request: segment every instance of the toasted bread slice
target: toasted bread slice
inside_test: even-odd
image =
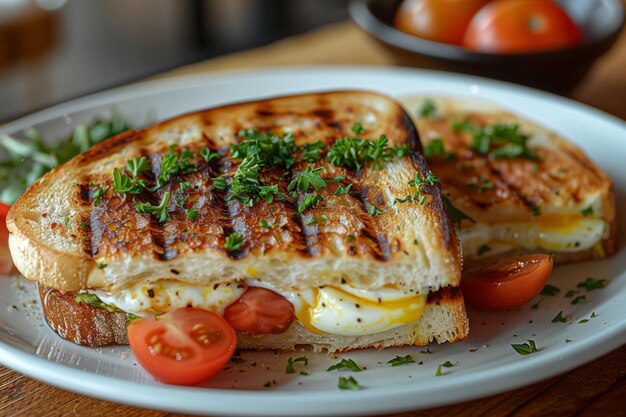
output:
[[[369,347],[378,348],[406,345],[424,346],[433,341],[442,342],[454,342],[465,339],[469,331],[469,327],[460,290],[456,287],[446,287],[438,291],[429,293],[426,307],[423,316],[417,322],[394,328],[378,334],[361,336],[344,336],[328,334],[315,334],[308,331],[296,320],[285,333],[254,336],[238,332],[238,349],[272,349],[288,351],[298,348],[309,348],[315,351],[345,351]],[[51,328],[64,338],[77,344],[94,347],[100,346],[129,344],[126,329],[128,321],[128,315],[121,311],[108,311],[102,308],[76,301],[76,292],[62,292],[37,284],[45,317]]]
[[[263,283],[279,292],[348,285],[357,290],[396,289],[427,299],[422,318],[380,332],[349,336],[312,334],[297,319],[283,335],[240,336],[240,347],[290,349],[302,344],[333,351],[364,347],[454,341],[468,337],[468,323],[458,286],[461,269],[460,247],[436,183],[410,185],[412,180],[430,175],[420,154],[421,144],[410,118],[396,102],[378,94],[352,91],[300,95],[232,105],[184,115],[140,131],[130,131],[103,142],[37,181],[13,206],[8,216],[11,251],[15,264],[26,277],[54,290],[41,292],[48,323],[64,337],[81,344],[100,345],[125,342],[121,327],[125,313],[108,311],[77,303],[71,292],[87,290],[125,296],[131,286],[170,281],[203,288],[250,279]],[[325,146],[321,159],[306,162],[297,157],[292,166],[264,168],[257,178],[265,184],[275,184],[283,198],[259,199],[249,204],[232,197],[234,178],[241,162],[233,157],[229,145],[240,143],[240,129],[292,134],[297,147],[320,142]],[[385,134],[391,147],[407,147],[406,156],[391,157],[379,166],[366,163],[354,170],[330,162],[326,153],[339,138],[356,135],[351,129],[360,122],[359,135],[374,140]],[[190,172],[175,171],[161,187],[144,187],[136,194],[120,193],[112,178],[114,169],[127,174],[126,162],[141,155],[149,160],[151,169],[138,175],[153,184],[158,180],[165,156],[188,152],[192,155]],[[308,167],[321,168],[328,186],[315,190],[322,202],[301,211],[308,192],[295,193],[287,185]],[[165,217],[137,212],[143,203],[154,206],[165,200]],[[421,202],[394,204],[395,198],[417,192]],[[235,232],[244,244],[234,249],[226,248]],[[205,159],[198,156],[205,149],[218,157]],[[216,186],[215,178],[226,177],[225,189]],[[197,216],[188,216],[192,208]]]
[[[411,192],[410,182],[418,172],[425,177],[428,173],[421,156],[419,140],[410,119],[397,103],[381,95],[363,92],[337,92],[287,97],[233,105],[184,115],[140,131],[130,131],[106,141],[51,172],[32,185],[13,206],[7,218],[13,262],[24,276],[53,288],[64,290],[99,289],[114,291],[132,283],[168,279],[199,285],[258,277],[278,288],[298,288],[341,283],[342,278],[358,288],[377,288],[389,285],[411,288],[421,293],[459,283],[461,264],[458,241],[444,209],[438,187],[427,185],[423,191],[428,197],[426,204],[393,205],[394,198]],[[393,146],[410,146],[410,156],[389,161],[379,171],[369,166],[357,172],[329,164],[325,159],[315,165],[325,167],[325,176],[345,176],[345,182],[328,182],[328,188],[318,191],[325,201],[302,215],[294,215],[300,201],[259,201],[250,208],[236,200],[225,201],[229,190],[214,192],[210,177],[231,176],[237,167],[225,155],[229,144],[236,143],[240,129],[254,128],[263,131],[292,132],[298,145],[320,141],[329,146],[342,136],[352,136],[351,128],[357,120],[363,123],[368,139],[386,135]],[[112,188],[112,172],[137,155],[148,156],[156,177],[163,157],[172,145],[194,150],[205,147],[221,152],[222,158],[209,164],[198,162],[198,171],[185,178],[192,185],[184,190],[176,179],[155,192],[122,198]],[[158,203],[168,191],[172,196],[168,209],[171,220],[161,223],[153,216],[136,212],[135,201]],[[246,245],[232,253],[224,249],[225,238],[235,231],[243,235]],[[300,164],[288,172],[275,170],[265,175],[289,178],[305,167]],[[200,211],[197,219],[189,221],[184,210],[194,207]],[[350,194],[335,195],[338,185],[352,185]],[[93,193],[100,187],[107,190],[96,207]],[[386,214],[375,216],[367,213],[373,206]],[[278,185],[285,194],[288,180]],[[328,221],[310,223],[323,215]],[[264,229],[264,221],[277,226]],[[176,202],[185,201],[183,208]]]
[[[429,166],[439,177],[443,185],[443,190],[454,206],[473,219],[475,223],[464,220],[457,232],[462,243],[464,260],[468,263],[508,251],[521,252],[527,251],[553,253],[556,262],[565,263],[611,256],[616,251],[618,238],[615,200],[611,179],[579,149],[558,135],[535,123],[513,114],[490,102],[476,99],[444,97],[430,98],[418,96],[403,99],[404,107],[410,110],[426,151]],[[519,125],[519,132],[528,137],[526,144],[535,156],[507,158],[490,152],[483,153],[472,144],[477,127],[493,126],[497,124],[512,126]],[[437,111],[429,117],[420,117],[417,111],[426,100],[432,100]],[[428,147],[438,138],[444,143],[443,151]]]

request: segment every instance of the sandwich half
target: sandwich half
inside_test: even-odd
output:
[[[430,98],[421,96],[408,98],[402,101],[410,111],[419,131],[428,165],[442,181],[444,197],[448,198],[456,210],[450,214],[458,224],[457,234],[462,243],[464,260],[467,265],[497,255],[512,252],[541,252],[553,254],[556,263],[565,263],[603,258],[615,253],[618,241],[618,233],[614,193],[611,179],[578,148],[558,135],[537,124],[506,111],[492,102],[477,99],[444,97]]]
[[[190,306],[207,309],[227,317],[229,309],[253,289],[262,288],[282,303],[290,304],[293,313],[286,325],[263,331],[236,327],[239,348],[290,350],[302,346],[331,351],[460,341],[468,336],[468,323],[459,286],[462,256],[453,225],[446,214],[437,178],[425,166],[418,134],[410,118],[398,104],[385,96],[367,92],[348,91],[299,95],[231,105],[183,115],[142,130],[125,132],[100,144],[41,178],[14,204],[7,218],[12,258],[22,275],[38,283],[45,316],[58,335],[79,344],[94,346],[127,343],[126,324],[129,316],[148,316]]]

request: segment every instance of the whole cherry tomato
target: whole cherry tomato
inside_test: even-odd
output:
[[[464,34],[472,18],[490,0],[406,0],[400,7],[395,18],[395,26],[400,30],[407,33],[435,41],[456,44],[462,44]]]
[[[540,51],[562,48],[580,43],[582,39],[582,32],[564,10],[556,3],[551,0],[496,0],[487,5],[477,13],[471,21],[463,39],[463,43],[466,48],[479,52],[492,53],[520,53]]]

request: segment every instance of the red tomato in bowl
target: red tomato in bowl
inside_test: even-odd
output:
[[[138,361],[145,369],[162,382],[171,384],[190,385],[202,382],[222,370],[234,353],[236,346],[236,335],[234,331],[223,318],[209,311],[196,308],[180,308],[156,318],[143,318],[133,321],[128,327],[129,344]]]
[[[460,287],[465,300],[470,305],[479,309],[499,311],[509,310],[519,306],[531,300],[541,292],[549,278],[553,267],[553,261],[552,256],[543,254],[516,256],[499,259],[469,269],[463,272]]]
[[[259,287],[248,287],[245,293],[236,301],[226,308],[224,315],[225,320],[236,330],[250,334],[279,334],[286,331],[294,319],[294,308],[292,304],[281,295],[267,289]]]
[[[395,18],[395,26],[401,31],[434,41],[456,44],[462,44],[464,34],[472,18],[489,0],[406,0],[399,8]]]
[[[8,274],[12,270],[13,266],[8,246],[8,230],[6,224],[6,216],[10,208],[10,206],[0,202],[0,274]]]
[[[480,52],[501,54],[514,53],[523,53],[550,50],[576,45],[582,41],[582,32],[566,12],[556,3],[551,0],[497,0],[490,3],[480,10],[471,21],[463,38],[463,45],[468,49]]]

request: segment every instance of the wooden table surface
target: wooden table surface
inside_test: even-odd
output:
[[[398,414],[394,417],[451,416],[459,415],[468,416],[626,416],[626,345],[607,355],[568,373],[517,390],[478,400],[435,409]],[[222,57],[175,70],[159,76],[164,77],[266,66],[328,64],[399,65],[397,59],[384,47],[371,39],[351,23],[342,23],[284,40],[269,46]],[[39,415],[72,416],[122,416],[145,417],[180,416],[176,414],[143,409],[102,401],[68,392],[39,382],[0,366],[0,416]],[[626,120],[626,31],[624,31],[614,48],[597,62],[589,75],[569,96]]]

